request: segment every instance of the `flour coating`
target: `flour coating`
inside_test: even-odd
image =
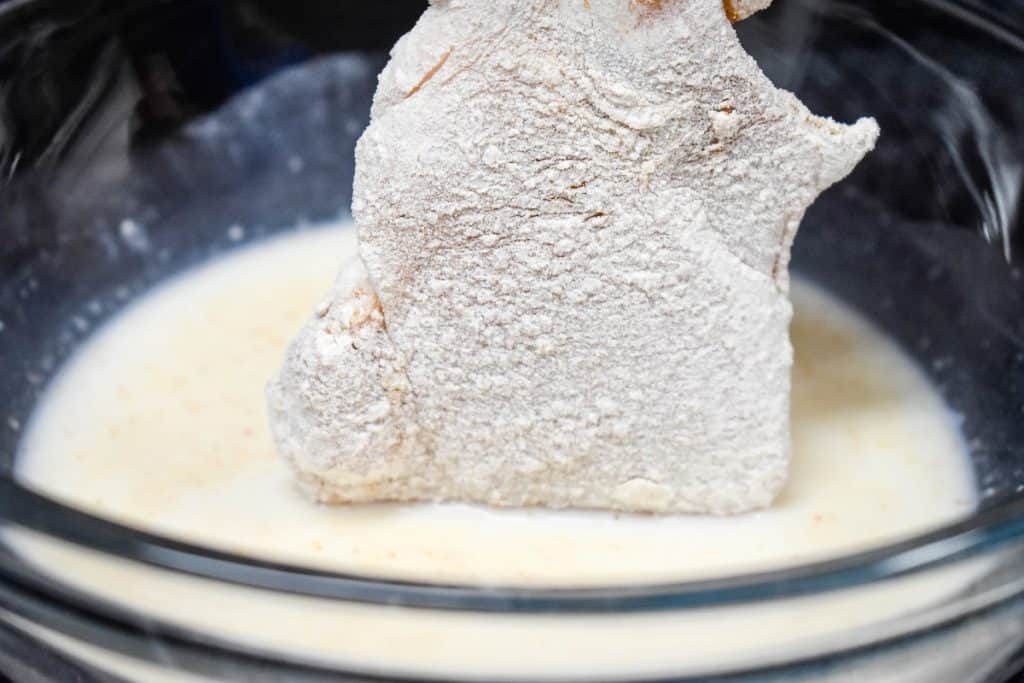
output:
[[[762,0],[736,2],[724,9],[720,0],[434,0],[412,31],[396,43],[374,99],[371,124],[358,144],[353,213],[359,228],[360,262],[352,264],[293,344],[268,392],[274,441],[308,491],[319,501],[456,500],[491,504],[727,514],[768,506],[785,482],[788,462],[790,370],[788,272],[789,250],[804,212],[821,191],[845,176],[874,145],[879,127],[869,118],[848,126],[814,116],[790,93],[774,88],[739,43],[730,22],[768,4]]]

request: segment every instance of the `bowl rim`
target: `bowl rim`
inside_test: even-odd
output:
[[[1012,497],[977,512],[964,519],[891,544],[833,558],[768,570],[686,581],[579,587],[531,587],[511,585],[431,582],[328,570],[221,551],[152,533],[85,513],[36,492],[6,475],[0,477],[0,521],[106,555],[204,579],[282,593],[365,604],[470,612],[519,614],[528,613],[584,614],[658,612],[711,608],[786,599],[844,590],[925,572],[999,550],[1024,538],[1024,498]],[[0,556],[0,577],[19,580],[34,579]]]

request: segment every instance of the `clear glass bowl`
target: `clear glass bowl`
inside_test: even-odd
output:
[[[423,9],[416,2],[146,0],[132,3],[16,0],[0,5],[0,527],[0,669],[17,681],[206,680],[271,681],[519,679],[762,681],[1002,681],[1020,664],[1024,622],[1024,274],[1017,265],[1024,172],[1024,100],[1016,95],[1024,74],[1024,12],[1017,3],[786,0],[738,27],[744,41],[776,83],[796,91],[816,111],[845,120],[872,113],[885,131],[878,148],[851,178],[822,197],[809,213],[795,248],[794,267],[877,322],[917,359],[961,418],[981,491],[978,513],[961,523],[884,548],[819,564],[710,581],[624,588],[547,590],[407,583],[283,566],[174,542],[86,515],[22,488],[11,475],[23,427],[49,378],[84,339],[76,316],[100,323],[154,284],[238,245],[224,226],[245,225],[247,242],[301,222],[344,216],[351,198],[352,156],[387,49]],[[117,586],[126,566],[148,578],[123,587],[132,604],[82,591],[61,578],[61,561],[41,568],[23,558],[12,539],[30,539],[89,560]],[[260,619],[294,619],[297,644],[328,629],[339,637],[330,657],[259,637]],[[185,617],[191,605],[212,604],[240,611],[237,630],[213,630]],[[145,221],[151,248],[136,251],[117,236],[126,215]],[[916,590],[922,597],[911,610],[860,609]],[[726,642],[708,642],[710,626],[737,635]],[[180,607],[172,613],[155,605],[169,594]],[[530,656],[556,642],[555,659]]]

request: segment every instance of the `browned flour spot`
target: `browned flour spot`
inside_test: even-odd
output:
[[[659,11],[663,8],[664,0],[630,0],[630,7],[639,7],[646,10]],[[723,0],[723,4],[726,15],[730,22],[735,23],[741,20],[741,16],[736,8],[733,0]],[[589,0],[584,0],[585,7],[589,10]]]
[[[407,99],[411,97],[421,90],[429,80],[439,72],[451,55],[453,48],[450,48],[431,69],[428,70],[417,84],[405,94],[404,98]]]
[[[631,0],[631,5],[657,11],[661,10],[663,6],[663,0]]]
[[[740,21],[741,17],[732,0],[723,0],[724,9],[727,17],[731,23],[735,23]]]

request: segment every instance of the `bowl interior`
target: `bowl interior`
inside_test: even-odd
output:
[[[354,144],[368,119],[369,105],[388,47],[423,9],[419,2],[374,3],[220,3],[93,3],[86,9],[22,2],[0,16],[0,34],[17,35],[0,54],[4,83],[0,137],[0,235],[0,359],[0,467],[10,474],[23,428],[48,381],[93,328],[157,282],[238,245],[228,228],[244,225],[247,242],[308,221],[345,216],[351,197]],[[808,213],[795,246],[793,268],[846,300],[896,338],[924,369],[962,420],[986,508],[1024,490],[1024,275],[1016,264],[1024,147],[1024,102],[1006,91],[1024,69],[1022,46],[980,19],[974,23],[924,2],[913,15],[879,2],[781,0],[771,10],[740,25],[741,37],[776,83],[796,91],[815,111],[846,121],[870,113],[885,131],[877,149],[848,180],[825,194]],[[125,221],[142,227],[143,240],[125,238]]]

